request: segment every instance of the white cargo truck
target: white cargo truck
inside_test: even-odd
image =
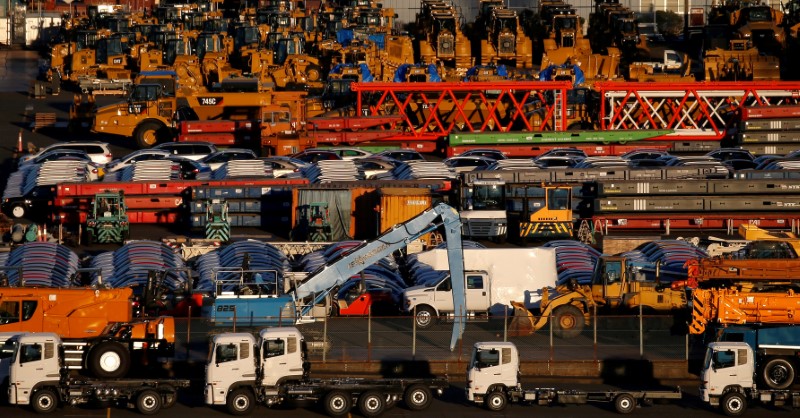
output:
[[[537,309],[541,300],[541,289],[546,288],[555,288],[557,281],[557,273],[555,249],[549,248],[480,248],[482,249],[464,249],[464,262],[466,285],[466,310],[469,317],[485,317],[489,315],[504,315],[511,307],[511,302],[524,300],[525,306],[529,309]],[[453,298],[449,276],[432,285],[420,285],[410,287],[403,292],[404,311],[415,315],[416,326],[426,328],[434,324],[437,317],[453,315]],[[417,254],[417,260],[432,267],[432,269],[446,271],[448,267],[447,250],[436,249]]]

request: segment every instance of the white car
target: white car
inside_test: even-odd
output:
[[[194,160],[199,160],[213,153],[218,151],[217,147],[211,143],[197,141],[199,142],[170,142],[159,144],[152,148],[153,149],[165,150],[174,155]]]
[[[127,167],[139,161],[162,159],[172,156],[172,154],[164,150],[144,149],[135,151],[119,159],[113,161],[106,166],[106,171],[110,173],[122,170]]]
[[[328,148],[321,148],[321,150],[330,151],[334,152],[340,156],[344,160],[352,160],[364,158],[374,155],[370,152],[353,147],[330,147]]]
[[[211,154],[199,160],[201,162],[209,166],[212,170],[216,170],[226,163],[233,160],[253,160],[259,158],[252,150],[237,148],[227,148]]]
[[[274,178],[284,177],[293,173],[299,172],[301,168],[311,165],[303,161],[286,156],[272,156],[270,157],[265,157],[260,159],[266,163],[269,163],[272,167]]]
[[[61,142],[53,144],[41,149],[35,154],[26,155],[20,158],[20,163],[33,159],[46,153],[58,149],[66,149],[82,151],[89,155],[93,162],[100,165],[106,165],[112,161],[113,156],[107,143],[96,141],[72,141],[70,142]]]

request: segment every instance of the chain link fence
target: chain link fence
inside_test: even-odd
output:
[[[450,350],[452,323],[444,320],[426,329],[417,328],[412,317],[337,317],[298,326],[308,343],[311,362],[369,362],[421,360],[435,362],[468,362],[473,343],[480,341],[510,341],[516,344],[524,361],[575,361],[625,359],[648,360],[687,360],[689,355],[689,342],[684,319],[669,315],[648,315],[604,316],[592,316],[577,335],[571,338],[561,338],[552,328],[552,320],[543,328],[529,335],[516,336],[509,328],[510,318],[496,317],[482,320],[468,319],[464,336],[458,346]],[[240,322],[236,327],[217,327],[203,319],[176,319],[176,359],[198,362],[205,361],[211,337],[220,332],[256,332],[261,328],[249,327]]]

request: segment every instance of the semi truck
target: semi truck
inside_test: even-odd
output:
[[[293,327],[275,327],[261,330],[257,338],[248,333],[221,333],[213,338],[206,373],[204,397],[207,405],[225,406],[232,415],[243,415],[249,413],[256,403],[277,406],[291,400],[312,400],[322,402],[322,407],[330,417],[347,416],[356,404],[362,416],[371,417],[378,416],[401,399],[410,410],[421,411],[430,406],[434,392],[440,394],[449,385],[446,379],[432,378],[401,378],[393,379],[367,378],[363,379],[343,377],[316,379],[310,377],[310,364],[307,360],[306,344],[300,331]]]
[[[758,356],[747,342],[732,342],[726,341],[710,343],[707,348],[701,374],[700,398],[706,403],[719,408],[726,416],[739,416],[744,414],[750,401],[756,401],[762,404],[780,407],[788,405],[794,408],[800,407],[800,392],[787,389],[777,389],[765,387],[757,380]]]
[[[134,291],[130,288],[104,289],[98,288],[52,288],[7,287],[0,289],[0,332],[54,332],[65,340],[60,344],[64,349],[64,360],[68,369],[85,370],[97,377],[104,378],[120,378],[127,374],[133,363],[133,359],[152,360],[162,357],[171,357],[174,353],[175,331],[174,319],[170,317],[143,319],[134,318],[132,306]]]
[[[555,257],[555,250],[546,248],[500,249],[464,249],[464,263],[466,283],[466,311],[469,316],[486,318],[490,313],[502,315],[511,308],[511,302],[526,297],[525,305],[533,309],[538,306],[540,299],[539,291],[546,287],[555,288],[557,281],[557,273]],[[428,328],[436,322],[436,318],[454,315],[452,287],[450,276],[446,276],[432,285],[418,285],[407,288],[403,293],[403,310],[414,315],[417,328]],[[417,260],[421,263],[431,266],[433,270],[449,270],[447,254],[445,250],[436,249],[417,254]]]
[[[469,402],[484,406],[491,411],[496,412],[503,411],[510,402],[540,405],[554,405],[583,404],[594,402],[612,403],[617,412],[624,414],[633,412],[637,405],[648,403],[656,399],[678,400],[683,396],[680,388],[673,390],[609,390],[587,391],[570,389],[566,390],[551,388],[524,388],[520,380],[520,362],[518,350],[512,342],[478,342],[474,344],[467,372],[466,397]]]
[[[95,402],[123,402],[134,405],[139,412],[145,415],[157,414],[161,409],[173,406],[177,400],[177,389],[190,386],[189,380],[148,378],[144,379],[88,379],[84,377],[74,377],[63,370],[65,349],[59,336],[54,333],[24,333],[16,337],[16,343],[9,361],[9,375],[8,400],[11,405],[25,406],[29,405],[36,413],[52,413],[60,404],[79,405]]]

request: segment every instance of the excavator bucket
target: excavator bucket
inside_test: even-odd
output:
[[[535,322],[535,318],[531,312],[527,309],[523,303],[519,302],[512,302],[511,303],[513,310],[513,314],[508,329],[509,336],[527,336],[533,334],[535,330],[534,324]]]

